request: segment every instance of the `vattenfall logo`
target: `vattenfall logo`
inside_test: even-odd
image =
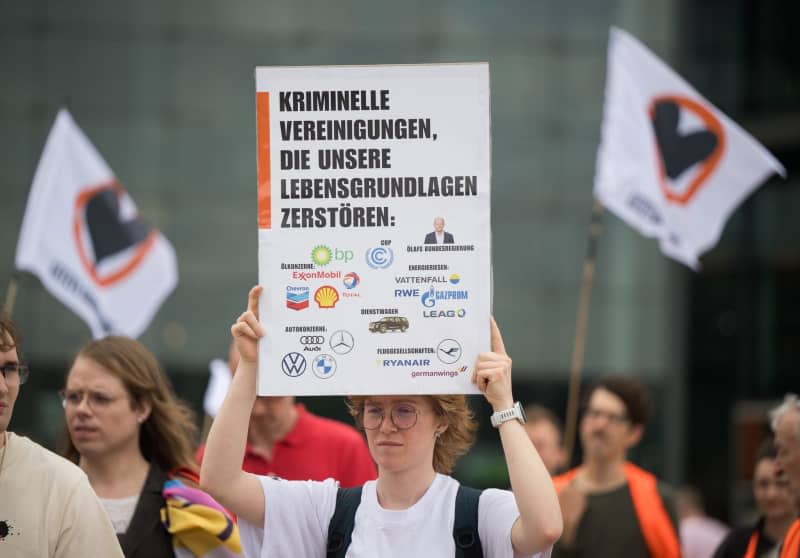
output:
[[[353,250],[346,249],[332,248],[326,245],[317,245],[312,250],[310,255],[313,263],[317,266],[322,267],[327,265],[332,262],[342,263],[346,263],[352,260],[354,256]]]
[[[438,290],[431,286],[431,288],[421,294],[420,299],[422,305],[427,308],[431,308],[435,306],[438,301],[457,301],[468,300],[468,290]]]

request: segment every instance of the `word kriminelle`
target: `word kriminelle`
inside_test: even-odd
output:
[[[348,111],[371,110],[389,110],[389,90],[329,90],[325,91],[279,91],[279,108],[281,112],[318,111]]]

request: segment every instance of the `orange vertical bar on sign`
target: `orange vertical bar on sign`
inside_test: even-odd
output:
[[[257,137],[257,171],[258,193],[258,229],[271,229],[271,205],[270,152],[269,92],[257,92],[256,97]]]

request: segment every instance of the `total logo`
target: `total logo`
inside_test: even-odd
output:
[[[303,351],[308,352],[319,352],[321,349],[325,341],[325,337],[321,335],[302,335],[299,340],[303,347]]]
[[[354,272],[349,272],[344,276],[343,281],[344,286],[347,290],[351,290],[355,288],[360,284],[361,280],[358,274]]]
[[[384,269],[389,267],[393,264],[394,256],[392,249],[387,246],[379,246],[377,247],[367,249],[365,256],[366,262],[372,269]]]
[[[350,261],[354,258],[354,254],[352,250],[333,248],[326,245],[316,245],[311,252],[311,261],[317,266],[323,267],[334,261],[340,263],[346,263]]]
[[[339,293],[333,286],[325,285],[320,287],[315,291],[314,298],[315,302],[317,303],[319,308],[323,309],[334,308],[339,299]]]
[[[360,293],[356,291],[356,287],[361,283],[361,277],[355,272],[349,272],[344,277],[342,281],[345,288],[341,293],[343,298],[359,298],[361,297]]]
[[[331,356],[326,354],[320,354],[313,359],[312,366],[312,370],[317,377],[322,379],[326,379],[331,377],[335,374],[337,367],[335,359]]]
[[[286,304],[287,308],[298,311],[308,308],[309,304],[309,287],[297,286],[286,286]]]
[[[466,310],[464,308],[460,308],[456,310],[423,310],[423,318],[464,318],[466,314]]]
[[[422,293],[420,300],[423,306],[427,308],[431,308],[435,306],[438,301],[468,300],[468,290],[437,290],[435,287],[431,286],[428,290]]]

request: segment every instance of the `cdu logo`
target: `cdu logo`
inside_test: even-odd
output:
[[[141,220],[133,201],[118,180],[114,179],[109,182],[83,190],[76,196],[72,231],[81,263],[93,281],[100,287],[108,287],[127,277],[138,268],[154,245],[159,234]]]
[[[287,354],[282,358],[281,365],[283,371],[287,376],[294,377],[299,377],[304,373],[307,364],[304,356],[297,352],[292,352]]]
[[[712,174],[721,160],[725,147],[725,136],[722,124],[708,107],[694,99],[678,95],[668,95],[654,98],[650,104],[649,113],[656,141],[659,169],[659,177],[663,194],[667,200],[682,205],[686,205]]]

